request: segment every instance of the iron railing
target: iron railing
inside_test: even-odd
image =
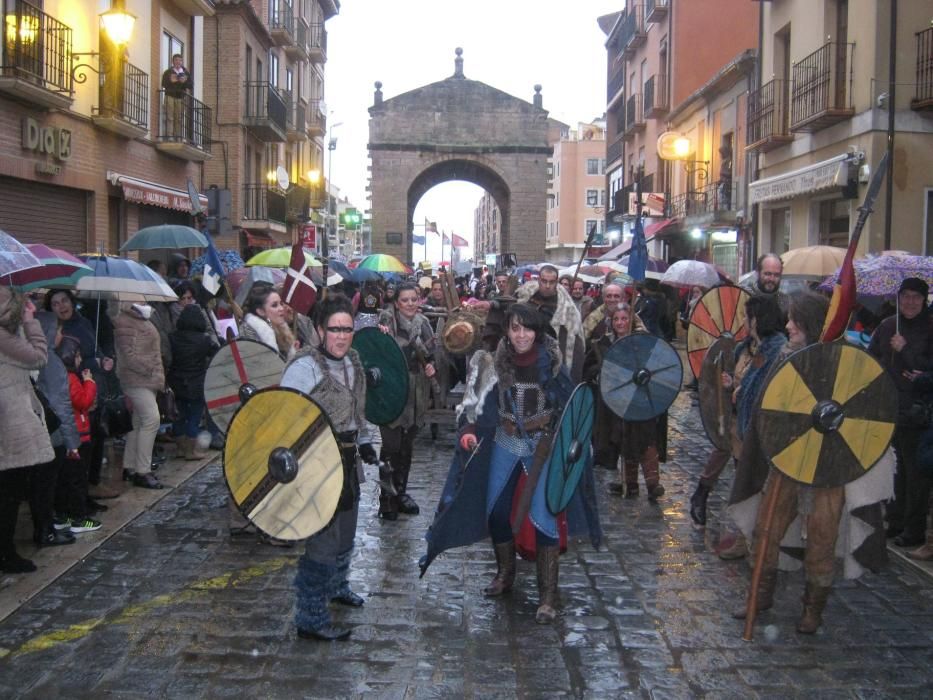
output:
[[[669,207],[669,217],[679,217],[700,216],[725,211],[735,211],[737,207],[736,197],[737,191],[736,185],[732,180],[710,183],[696,190],[689,191],[672,197]]]
[[[117,61],[115,69],[107,73],[99,89],[99,105],[96,113],[102,117],[113,117],[144,129],[148,128],[149,107],[148,73],[126,61]]]
[[[621,159],[622,155],[623,139],[619,138],[618,139],[609,144],[607,148],[607,152],[606,156],[607,164],[615,161]]]
[[[326,56],[327,48],[327,31],[323,23],[312,23],[309,38],[309,48],[314,51],[319,51]]]
[[[847,43],[829,42],[794,65],[791,105],[790,126],[792,130],[797,126],[802,125],[828,111],[847,111],[852,109],[852,55],[855,44]]]
[[[285,101],[276,88],[266,81],[253,81],[245,83],[246,91],[246,101],[245,118],[255,120],[269,120],[277,126],[284,132],[287,127],[287,109]]]
[[[295,35],[294,30],[295,21],[293,3],[289,0],[270,0],[270,30],[282,30],[293,36]]]
[[[749,94],[747,115],[747,140],[749,144],[755,144],[774,137],[790,137],[789,129],[787,103],[787,80],[773,79]]]
[[[609,80],[607,86],[607,102],[611,100],[625,85],[625,73],[624,68],[617,71]]]
[[[639,44],[641,39],[645,36],[644,11],[644,5],[641,3],[629,4],[628,11],[623,19],[619,37],[619,51],[623,52],[631,46]]]
[[[933,26],[927,29],[917,33],[916,95],[913,101],[927,103],[933,101]]]
[[[665,76],[658,74],[652,76],[645,82],[644,89],[643,109],[645,114],[661,113],[667,111],[669,107]]]
[[[322,133],[326,132],[326,115],[323,108],[323,101],[320,99],[312,99],[309,104],[307,122],[309,129],[314,129],[318,130]]]
[[[0,73],[5,77],[24,77],[51,91],[71,94],[73,90],[72,69],[72,29],[24,0],[15,0],[10,11],[5,14]]]
[[[297,46],[304,51],[307,51],[309,44],[309,40],[310,30],[306,21],[302,18],[298,18],[296,25],[296,34],[295,34]]]
[[[177,98],[166,94],[164,90],[159,90],[160,103],[159,122],[160,126],[158,140],[165,142],[182,141],[206,152],[211,152],[212,108],[187,93]]]
[[[626,134],[637,128],[644,125],[643,108],[642,102],[640,94],[634,94],[629,97],[626,103]]]
[[[669,3],[669,0],[646,0],[645,5],[645,13],[646,21],[651,22],[660,20],[666,15]]]
[[[280,222],[284,224],[287,219],[287,210],[286,197],[283,193],[264,184],[243,184],[242,218],[251,220]]]

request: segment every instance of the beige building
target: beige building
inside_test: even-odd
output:
[[[326,106],[324,100],[324,65],[328,56],[325,22],[339,11],[338,0],[216,0],[214,16],[205,21],[207,40],[203,68],[206,101],[216,109],[215,139],[224,143],[223,153],[206,167],[205,180],[231,191],[231,230],[222,234],[218,245],[227,248],[267,247],[290,244],[303,239],[309,247],[320,247],[324,221],[323,212],[316,212],[325,207],[324,137],[326,132]]]
[[[187,180],[204,192],[204,165],[216,154],[212,140],[214,114],[206,104],[203,79],[205,22],[215,11],[210,0],[131,0],[109,3],[94,2],[6,0],[3,4],[5,37],[0,53],[0,228],[24,242],[43,242],[75,253],[101,249],[112,254],[140,228],[161,223],[193,223]],[[160,82],[175,53],[181,54],[194,86],[170,112]],[[121,37],[104,23],[124,10],[136,18],[129,33]]]
[[[494,197],[485,191],[474,211],[474,248],[477,259],[484,258],[488,255],[495,255],[501,253],[501,222],[500,213]]]
[[[552,178],[547,203],[545,260],[549,262],[568,262],[578,259],[582,252],[588,234],[595,226],[596,236],[590,253],[595,256],[607,251],[609,242],[605,230],[606,192],[605,167],[605,121],[595,120],[590,123],[579,123],[576,130],[568,130],[554,145],[554,152],[551,160]]]
[[[887,202],[887,181],[875,203],[859,243],[861,252],[901,249],[930,255],[933,250],[933,96],[933,32],[930,2],[902,2],[897,5],[896,44],[890,46],[890,3],[877,0],[776,0],[762,4],[761,87],[748,97],[748,148],[758,155],[758,174],[749,187],[749,202],[757,211],[758,251],[779,251],[816,244],[846,245],[870,179],[888,146],[889,108],[893,107],[893,174],[890,207]],[[889,84],[890,61],[895,60],[894,91]]]

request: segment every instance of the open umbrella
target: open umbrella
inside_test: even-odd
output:
[[[924,280],[929,284],[933,284],[933,256],[923,256],[909,255],[905,256],[887,255],[880,255],[875,257],[859,259],[854,262],[857,294],[876,297],[896,295],[902,281],[910,277],[917,277]],[[826,278],[820,286],[820,289],[831,290],[838,276],[838,270],[836,273]]]
[[[81,258],[91,271],[77,281],[76,289],[78,296],[89,298],[135,302],[144,301],[176,301],[178,297],[167,283],[153,270],[133,260],[109,256],[95,255]]]
[[[779,291],[785,294],[790,295],[811,289],[810,284],[805,278],[787,278],[782,276],[779,287]],[[738,286],[754,294],[753,290],[757,280],[757,271],[753,270],[740,276],[737,281]],[[831,292],[832,285],[828,288]]]
[[[8,276],[19,271],[41,266],[41,261],[22,244],[11,236],[0,229],[0,277]]]
[[[645,271],[646,278],[656,279],[660,280],[661,276],[669,267],[668,263],[660,259],[648,256]],[[626,255],[619,258],[616,262],[623,270],[627,271],[630,257]]]
[[[217,254],[223,267],[225,274],[244,267],[245,263],[237,251],[224,249],[226,250],[217,250]],[[189,275],[192,277],[203,274],[204,266],[207,261],[207,255],[205,254],[194,259],[191,263]]]
[[[27,291],[39,288],[74,288],[80,278],[91,273],[91,269],[79,259],[68,252],[41,244],[27,244],[26,248],[41,261],[41,266],[19,271],[4,279],[21,291]]]
[[[119,248],[121,252],[137,250],[191,248],[205,248],[208,244],[204,234],[191,227],[177,224],[162,224],[141,229]]]
[[[351,282],[360,283],[367,281],[377,281],[383,279],[379,273],[372,270],[357,268],[350,268],[345,264],[336,260],[329,261],[329,271],[338,275],[343,279]],[[328,275],[328,287],[332,284],[330,281],[332,275]]]
[[[817,245],[792,249],[780,255],[783,265],[783,277],[807,279],[818,281],[823,279],[826,275],[831,274],[841,266],[846,252],[845,248],[823,245]]]
[[[720,276],[715,266],[701,261],[693,260],[681,260],[670,265],[660,278],[660,282],[670,286],[687,288],[697,286],[709,288],[717,284],[720,280]]]
[[[292,250],[291,246],[287,246],[265,250],[255,255],[246,262],[246,266],[258,266],[278,268],[287,268],[290,266]],[[304,252],[308,266],[317,267],[323,266],[321,261],[317,260],[311,253],[306,250]]]
[[[365,269],[377,272],[391,272],[407,274],[411,274],[411,269],[400,261],[394,256],[386,254],[372,254],[362,259],[356,267],[356,269]]]

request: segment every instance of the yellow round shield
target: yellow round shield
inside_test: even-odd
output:
[[[844,342],[813,344],[788,356],[775,370],[762,393],[757,425],[762,451],[774,466],[791,479],[818,487],[841,486],[861,476],[876,464],[888,447],[894,432],[897,407],[897,394],[893,381],[877,361],[862,349]]]
[[[292,541],[308,538],[325,527],[334,516],[343,484],[343,469],[340,451],[329,420],[319,405],[306,395],[294,389],[268,388],[254,393],[236,412],[231,420],[223,453],[223,468],[229,491],[240,512],[258,528],[272,537]]]

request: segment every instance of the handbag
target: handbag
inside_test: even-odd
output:
[[[34,380],[31,379],[34,391],[43,409],[47,430],[50,435],[54,433],[61,425],[61,420],[54,411],[47,398],[38,386]]]
[[[178,413],[174,391],[169,387],[161,391],[157,392],[156,398],[160,416],[161,423],[172,423],[178,420]]]
[[[105,436],[113,438],[119,437],[133,431],[132,416],[118,379],[113,372],[102,372],[99,378],[96,417],[99,429]]]

